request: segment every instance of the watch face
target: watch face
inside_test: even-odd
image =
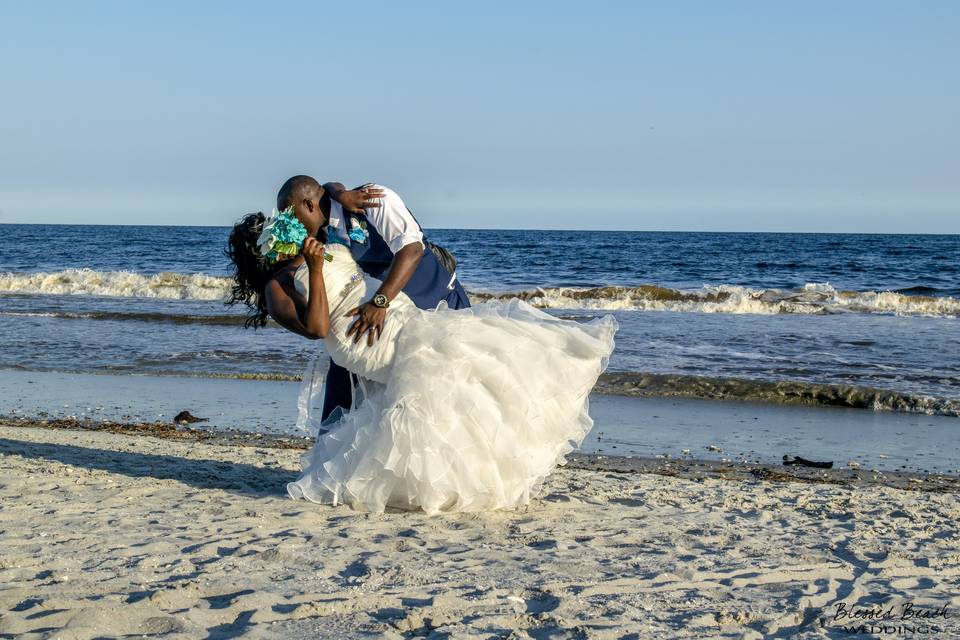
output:
[[[374,305],[380,307],[385,307],[388,301],[385,295],[381,294],[377,294],[373,299]]]

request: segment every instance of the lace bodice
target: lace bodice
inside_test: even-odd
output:
[[[331,316],[348,302],[359,298],[358,294],[364,289],[363,282],[366,277],[354,259],[348,248],[340,244],[330,243],[325,246],[325,251],[332,259],[324,262],[323,275]],[[299,267],[294,276],[296,289],[306,297],[309,295],[309,269],[305,263]],[[343,312],[349,310],[344,307]]]
[[[417,311],[411,300],[402,292],[392,301],[388,311],[383,333],[371,348],[366,343],[366,335],[358,345],[346,333],[356,318],[346,316],[349,311],[372,298],[381,285],[381,281],[364,274],[346,246],[336,243],[328,243],[324,249],[332,259],[324,262],[323,276],[330,314],[330,330],[325,340],[327,349],[336,363],[361,376],[384,383],[394,354],[394,347],[398,333],[410,316]],[[309,270],[305,263],[299,267],[294,277],[295,288],[306,297],[309,297]]]

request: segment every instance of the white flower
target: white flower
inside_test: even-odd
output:
[[[271,251],[275,242],[273,234],[273,229],[280,215],[275,207],[269,216],[266,216],[263,225],[257,244],[260,255],[265,256]],[[292,206],[284,212],[292,212]]]

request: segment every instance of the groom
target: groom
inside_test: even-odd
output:
[[[369,275],[382,281],[382,285],[370,300],[351,311],[358,318],[347,331],[357,342],[365,336],[370,346],[380,336],[384,324],[388,319],[390,302],[403,290],[420,309],[435,309],[443,302],[453,309],[470,307],[470,302],[455,273],[449,273],[425,243],[422,229],[396,192],[378,185],[368,185],[353,192],[346,191],[341,183],[328,183],[321,186],[314,178],[302,175],[289,178],[278,191],[277,209],[281,211],[293,205],[297,219],[326,221],[327,241],[347,245],[361,269]],[[350,407],[353,383],[350,373],[331,360],[326,382],[321,424],[325,425],[334,422]],[[346,210],[342,202],[356,203],[352,211]]]

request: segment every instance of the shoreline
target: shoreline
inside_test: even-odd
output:
[[[678,374],[663,374],[628,372],[607,372],[602,375],[594,393],[632,397],[677,398],[761,403],[774,405],[858,409],[920,415],[938,415],[948,417],[960,417],[960,402],[946,399],[862,386],[802,382],[790,380],[778,381],[730,377],[724,378]]]
[[[745,401],[592,394],[589,409],[595,425],[580,447],[582,453],[672,459],[697,458],[722,462],[738,461],[780,466],[784,455],[834,462],[835,467],[858,466],[867,469],[960,475],[960,431],[955,417],[837,407],[796,405]],[[0,370],[0,420],[72,420],[82,424],[167,424],[183,410],[206,420],[194,426],[206,430],[280,434],[296,438],[310,435],[297,428],[300,382],[286,381],[119,374],[80,374]]]
[[[792,465],[779,465],[742,461],[719,461],[686,456],[680,457],[596,454],[576,451],[567,456],[566,469],[628,474],[648,474],[697,481],[709,478],[737,482],[786,482],[839,485],[852,487],[881,486],[910,491],[945,493],[960,493],[960,475],[930,472],[889,471],[843,467],[824,469]],[[119,435],[148,437],[221,446],[306,451],[313,447],[313,437],[263,433],[252,433],[234,429],[199,429],[167,422],[148,423],[82,422],[72,419],[39,420],[31,419],[11,420],[3,417],[0,421],[0,427],[110,433]]]
[[[960,400],[956,400],[867,386],[818,383],[793,380],[770,380],[736,377],[717,377],[671,373],[658,373],[634,371],[608,371],[601,374],[592,394],[637,398],[706,400],[766,404],[777,406],[789,406],[862,409],[870,411],[960,418]],[[273,373],[238,373],[162,371],[84,371],[33,369],[1,367],[0,374],[71,376],[134,376],[148,378],[178,378],[198,380],[224,380],[302,383],[302,374]]]

